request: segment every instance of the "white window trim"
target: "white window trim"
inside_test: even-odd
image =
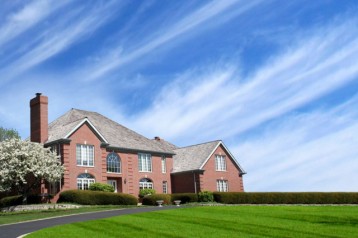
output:
[[[84,181],[87,181],[88,187],[89,189],[89,186],[93,183],[95,183],[95,179],[89,178],[77,178],[77,188],[80,190],[85,190],[84,187]],[[79,180],[81,183],[81,188],[78,188]]]
[[[218,179],[217,182],[217,191],[220,192],[229,192],[229,185],[227,180]]]
[[[138,171],[141,172],[152,172],[153,170],[152,162],[152,158],[151,154],[143,153],[139,153],[138,156]],[[149,164],[147,160],[151,161],[150,162]],[[143,162],[143,160],[144,158],[145,162]],[[145,157],[142,157],[143,156]]]
[[[121,158],[117,155],[119,162],[119,172],[109,172],[108,169],[108,161],[107,163],[108,157],[111,153],[107,155],[106,160],[106,173],[111,174],[121,174],[122,168]]]
[[[167,181],[163,181],[162,186],[163,194],[168,194],[168,182]]]
[[[139,187],[140,191],[142,189],[154,189],[154,185],[152,181],[150,180],[151,182],[146,181],[144,182],[139,182]]]
[[[215,163],[216,171],[227,171],[227,169],[226,156],[224,155],[215,155]]]
[[[166,158],[165,156],[162,156],[161,161],[161,165],[162,173],[166,173],[167,169]]]
[[[80,144],[76,144],[76,165],[79,167],[95,167],[95,149],[94,145]],[[87,165],[84,165],[83,162],[85,161],[84,157],[88,157],[86,155],[87,150],[81,149],[85,147],[92,147],[93,149],[92,153],[93,161],[93,165],[89,165],[89,158],[87,158]],[[81,148],[80,154],[81,152],[81,159],[80,157],[81,164],[78,164],[77,155],[77,147],[80,146]]]

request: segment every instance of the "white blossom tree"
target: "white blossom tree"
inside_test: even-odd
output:
[[[0,192],[9,191],[15,189],[26,197],[31,189],[38,189],[42,181],[55,182],[60,180],[64,171],[64,167],[62,166],[58,156],[48,148],[44,148],[41,144],[28,141],[23,141],[20,139],[11,139],[0,142]]]

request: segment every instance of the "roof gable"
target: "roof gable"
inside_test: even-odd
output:
[[[84,118],[81,122],[76,125],[71,131],[66,134],[64,138],[67,139],[76,131],[82,126],[85,124],[86,124],[90,127],[99,138],[102,142],[108,143],[108,142],[104,137],[96,128],[88,119],[89,118]]]
[[[51,123],[49,125],[49,138],[47,144],[57,140],[66,138],[84,123],[88,123],[91,127],[110,147],[138,151],[144,151],[168,154],[174,154],[173,150],[169,149],[168,147],[164,147],[157,143],[135,132],[100,114],[99,113],[75,109],[72,109]]]
[[[224,149],[231,158],[240,171],[240,172],[244,174],[246,173],[242,168],[228,149],[222,141],[218,140],[219,141],[214,141],[196,145],[180,148],[173,151],[175,152],[174,159],[174,166],[173,171],[174,173],[179,172],[197,170],[202,170],[205,165],[214,153],[219,146],[223,146]]]

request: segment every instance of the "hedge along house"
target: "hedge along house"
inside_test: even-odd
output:
[[[217,191],[243,191],[243,181],[241,176],[245,173],[221,140],[198,145],[180,148],[158,137],[151,140],[109,119],[98,113],[76,109],[72,109],[48,125],[48,98],[38,93],[30,102],[31,132],[31,141],[41,143],[46,147],[50,147],[59,154],[65,167],[65,172],[63,178],[60,182],[42,186],[41,193],[56,194],[54,201],[57,199],[59,192],[71,189],[87,189],[91,183],[97,182],[110,184],[115,188],[115,192],[119,192],[138,195],[140,189],[153,188],[159,193],[188,192],[199,192],[204,190]]]

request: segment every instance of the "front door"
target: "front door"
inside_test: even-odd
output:
[[[115,180],[108,180],[107,183],[112,186],[114,187],[114,192],[118,193],[117,192],[117,181]]]

